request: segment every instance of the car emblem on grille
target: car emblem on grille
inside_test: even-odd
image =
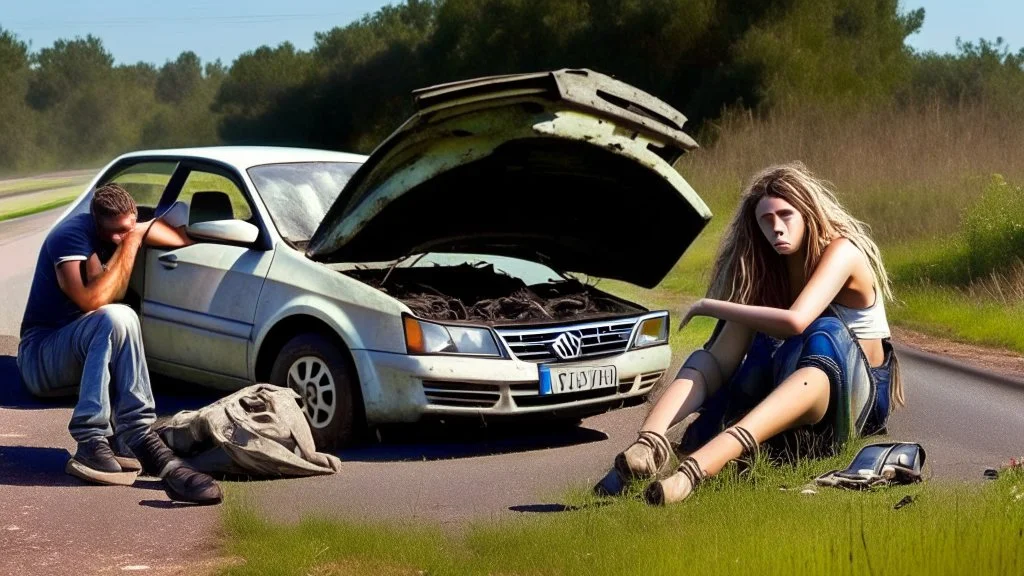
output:
[[[558,357],[564,360],[576,358],[580,356],[582,352],[582,333],[578,331],[568,331],[561,334],[556,338],[552,344],[552,349]]]

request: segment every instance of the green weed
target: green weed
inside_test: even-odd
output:
[[[35,214],[67,205],[77,198],[78,194],[67,196],[25,207],[18,208],[0,212],[0,221],[9,220]]]
[[[24,194],[49,190],[71,186],[80,186],[85,184],[89,178],[61,177],[59,178],[32,178],[20,179],[13,181],[0,181],[0,197],[8,196],[18,194]]]
[[[994,175],[977,204],[968,211],[962,226],[963,242],[966,247],[965,255],[968,266],[968,274],[974,279],[1008,267],[1013,264],[1019,262],[1024,254],[1024,187],[1009,185],[1001,175]]]

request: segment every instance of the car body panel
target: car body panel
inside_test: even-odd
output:
[[[564,70],[538,76],[504,77],[490,83],[446,86],[420,93],[421,108],[369,156],[336,200],[306,248],[309,258],[326,262],[384,261],[422,252],[477,252],[534,260],[562,270],[622,280],[646,287],[657,286],[712,217],[709,208],[671,164],[683,153],[697,145],[679,129],[685,118],[659,101],[609,77],[594,73]],[[610,103],[606,98],[657,111],[661,122]],[[635,266],[635,252],[645,250],[646,266]],[[499,209],[483,211],[482,207],[497,200]]]
[[[146,258],[146,273],[140,317],[147,355],[162,360],[236,378],[246,378],[248,374],[247,352],[260,295],[275,252],[211,242],[202,242],[171,250],[149,249]]]
[[[353,357],[359,370],[368,420],[380,422],[414,422],[426,414],[445,414],[455,416],[506,416],[544,413],[587,405],[597,406],[609,405],[646,394],[663,377],[671,360],[671,351],[668,344],[630,351],[607,358],[558,365],[567,366],[615,365],[620,384],[619,389],[589,398],[580,399],[578,394],[552,395],[545,398],[549,403],[519,406],[517,399],[529,398],[538,401],[538,364],[514,359],[499,359],[464,358],[449,356],[419,356],[369,351],[355,351]],[[467,407],[428,401],[426,389],[445,390],[446,385],[480,384],[493,389],[494,404],[487,407]]]
[[[392,297],[367,285],[305,258],[303,254],[284,245],[280,245],[261,292],[254,323],[256,327],[250,357],[250,376],[255,378],[254,367],[266,336],[274,326],[292,316],[309,316],[317,319],[332,328],[350,350],[366,349],[399,353],[405,351],[404,335],[400,314],[408,311],[408,307]]]

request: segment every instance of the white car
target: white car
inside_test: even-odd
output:
[[[669,312],[649,310],[596,289],[588,278],[614,278],[644,287],[655,287],[710,220],[710,210],[672,165],[678,157],[698,145],[681,130],[686,118],[664,103],[628,85],[590,70],[567,70],[476,79],[415,91],[416,113],[368,156],[320,150],[272,147],[215,147],[135,152],[120,156],[103,169],[62,217],[88,210],[91,189],[108,182],[122,183],[136,198],[142,220],[158,215],[187,227],[198,243],[178,249],[141,251],[132,279],[129,303],[139,312],[149,367],[155,373],[229,391],[263,381],[297,389],[319,447],[337,447],[367,425],[417,421],[428,415],[494,418],[533,415],[576,418],[642,399],[669,369]]]

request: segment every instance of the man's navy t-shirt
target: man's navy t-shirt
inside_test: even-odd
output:
[[[44,241],[39,254],[20,332],[23,338],[29,329],[37,327],[55,329],[68,325],[84,313],[60,288],[57,278],[57,265],[66,262],[85,262],[94,252],[104,264],[113,253],[113,246],[99,240],[93,216],[87,212],[70,217],[53,228]]]

